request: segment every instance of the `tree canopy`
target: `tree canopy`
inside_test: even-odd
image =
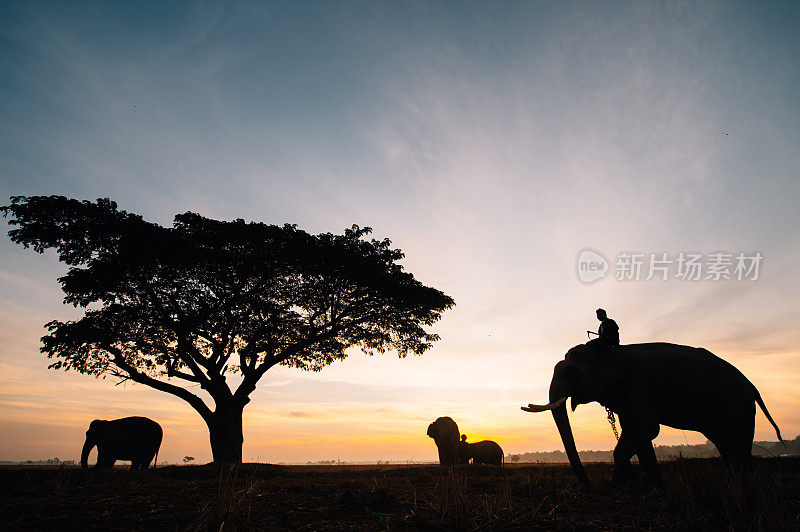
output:
[[[440,291],[421,284],[397,262],[405,256],[387,240],[368,239],[371,229],[354,225],[342,234],[310,234],[292,225],[277,226],[240,220],[220,221],[189,212],[175,216],[173,227],[163,227],[120,209],[112,200],[81,201],[60,196],[15,196],[2,210],[12,227],[9,238],[40,253],[52,248],[69,268],[60,280],[66,303],[87,308],[81,320],[49,322],[40,350],[53,360],[50,367],[100,376],[108,375],[128,379],[182,398],[194,407],[208,424],[215,461],[241,461],[241,412],[262,375],[277,364],[316,372],[347,355],[348,348],[356,346],[369,355],[394,350],[401,356],[424,353],[439,337],[426,331],[455,301]],[[213,400],[213,406],[183,384],[199,385]],[[235,389],[225,379],[231,371],[242,374]]]

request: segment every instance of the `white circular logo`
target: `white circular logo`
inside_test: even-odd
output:
[[[595,251],[590,249],[585,249],[579,254],[577,262],[577,271],[579,279],[585,283],[591,283],[604,278],[608,268],[608,261],[602,255]]]

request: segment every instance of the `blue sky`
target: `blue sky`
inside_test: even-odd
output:
[[[424,427],[438,415],[452,415],[467,433],[494,437],[510,452],[560,447],[552,422],[519,413],[518,405],[545,398],[553,364],[595,324],[592,310],[603,305],[621,324],[623,342],[660,340],[704,346],[736,364],[759,387],[783,431],[792,437],[800,431],[796,406],[800,384],[798,306],[800,147],[800,7],[793,3],[568,3],[549,2],[457,3],[24,3],[4,2],[0,14],[0,196],[50,194],[92,199],[109,196],[123,208],[163,224],[188,209],[210,217],[296,224],[310,232],[340,231],[354,223],[369,226],[407,252],[404,264],[416,277],[454,297],[458,306],[436,327],[443,339],[431,353],[412,359],[354,357],[314,375],[280,369],[267,379],[249,407],[244,455],[268,460],[426,458],[436,456]],[[10,436],[0,448],[0,459],[69,454],[91,418],[141,413],[186,426],[164,449],[170,459],[208,454],[202,421],[176,399],[147,390],[48,371],[37,346],[43,322],[76,314],[63,306],[56,279],[63,270],[55,259],[18,248],[0,239],[0,425]],[[622,252],[759,252],[765,257],[760,280],[753,282],[578,282],[575,258],[587,246],[611,258]],[[581,448],[610,448],[614,441],[597,406],[576,411],[576,437]],[[664,431],[663,442],[698,441],[696,434]],[[325,434],[328,446],[297,445]],[[772,437],[759,416],[757,437]]]

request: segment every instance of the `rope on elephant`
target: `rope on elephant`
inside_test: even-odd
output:
[[[615,418],[614,413],[610,408],[606,407],[607,417],[608,420],[612,428],[615,437],[618,442],[619,439],[618,430],[617,430]]]

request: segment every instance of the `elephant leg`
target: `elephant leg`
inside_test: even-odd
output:
[[[619,420],[622,431],[617,445],[614,451],[615,470],[612,479],[612,483],[621,483],[635,478],[630,461],[634,453],[638,456],[640,463],[649,481],[659,483],[660,481],[657,462],[652,441],[659,434],[660,425],[651,421],[644,421],[646,415],[641,415],[633,418],[626,416],[619,416]]]
[[[754,418],[752,422],[742,427],[736,427],[730,439],[728,455],[726,459],[733,462],[746,463],[750,462],[752,455],[752,449],[754,437]]]
[[[706,437],[716,446],[722,459],[727,462],[732,463],[745,463],[749,461],[752,455],[752,449],[754,429],[754,419],[748,419],[747,423],[735,420],[726,420],[726,423],[715,427],[711,430],[707,431]]]
[[[647,477],[648,482],[658,485],[662,483],[659,471],[657,461],[652,442],[651,440],[645,440],[639,443],[637,450],[637,455],[639,459],[639,462]]]
[[[755,427],[755,407],[751,399],[746,405],[732,405],[726,413],[715,425],[710,428],[711,435],[709,439],[717,448],[724,461],[731,463],[745,463],[749,461],[752,455],[752,449]]]
[[[661,481],[657,460],[652,442],[658,435],[660,431],[660,425],[656,422],[650,422],[648,423],[642,423],[639,427],[637,424],[638,432],[638,441],[636,453],[639,459],[640,465],[644,471],[649,482],[660,485]]]
[[[716,431],[718,432],[706,434],[706,437],[714,444],[718,451],[725,468],[730,475],[734,482],[741,483],[745,486],[749,486],[751,467],[751,461],[752,441],[742,441],[749,439],[746,437],[733,438],[730,431]]]
[[[104,450],[102,450],[98,447],[97,461],[96,468],[105,468],[112,469],[116,461],[112,454]]]
[[[717,435],[709,439],[717,448],[721,457],[725,462],[732,463],[745,463],[749,461],[752,455],[752,440],[748,438],[735,435]]]
[[[627,482],[633,475],[632,467],[630,461],[635,452],[635,442],[631,434],[623,429],[617,444],[613,452],[614,462],[614,471],[611,482],[617,484]]]

